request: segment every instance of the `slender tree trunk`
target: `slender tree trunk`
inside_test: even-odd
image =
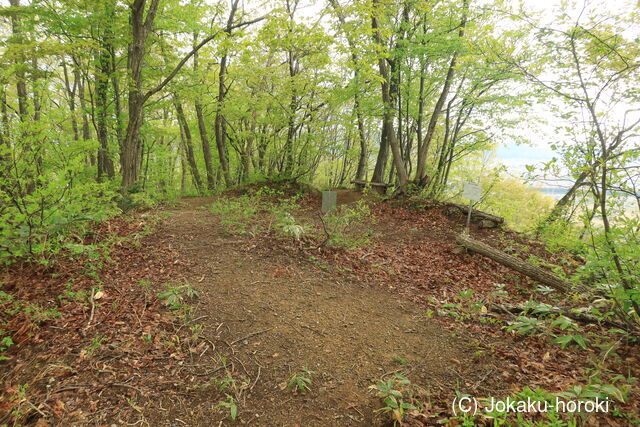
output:
[[[116,126],[116,136],[118,144],[120,156],[120,165],[122,170],[122,156],[124,137],[123,115],[121,103],[121,94],[117,72],[117,63],[115,51],[112,45],[109,45],[110,59],[111,63],[110,72],[110,78],[113,91],[114,114]]]
[[[79,141],[79,132],[76,114],[76,93],[78,82],[74,77],[73,86],[71,84],[69,79],[69,75],[66,63],[66,61],[62,62],[66,90],[68,95],[68,102],[70,111],[70,115],[72,130],[74,137],[74,141]]]
[[[18,102],[18,111],[20,119],[23,121],[27,120],[28,110],[28,98],[25,74],[25,69],[26,65],[23,52],[20,52],[15,59],[16,69],[15,73],[16,77],[16,90]],[[12,34],[16,44],[22,45],[24,43],[24,39],[21,22],[21,20],[14,12],[11,17]],[[21,7],[20,0],[9,0],[10,6],[17,8]]]
[[[219,158],[220,166],[224,175],[225,182],[227,186],[232,186],[232,181],[227,154],[226,139],[226,123],[223,114],[223,110],[226,94],[225,77],[226,79],[228,55],[225,51],[220,60],[218,79],[218,90],[216,112],[215,122],[214,124],[216,144]],[[239,0],[232,0],[231,7],[229,14],[225,31],[230,38],[232,29],[234,17],[238,7]]]
[[[32,59],[32,73],[33,77],[32,84],[32,93],[34,114],[33,117],[34,121],[39,121],[41,117],[41,109],[40,96],[38,85],[39,68],[37,56]]]
[[[74,78],[78,80],[78,94],[80,106],[81,119],[82,125],[82,139],[86,141],[91,139],[91,135],[87,112],[85,95],[85,91],[84,80],[80,73],[80,71],[76,68],[74,71]],[[95,157],[93,152],[90,152],[88,158],[88,163],[90,166],[94,166],[96,162]]]
[[[382,80],[381,86],[382,98],[384,108],[383,121],[383,125],[386,130],[386,137],[392,152],[394,164],[398,175],[399,185],[399,190],[403,191],[408,182],[408,177],[402,159],[402,155],[394,128],[394,113],[395,109],[392,103],[390,89],[390,77],[385,58],[381,56],[378,60],[378,65]],[[376,15],[378,7],[374,7],[371,15],[374,40],[379,46],[383,46],[379,31],[379,27]],[[379,0],[373,0],[374,6],[379,5]]]
[[[364,121],[361,104],[360,93],[362,82],[361,71],[360,69],[356,46],[349,32],[346,28],[346,22],[343,11],[337,0],[329,0],[337,15],[348,43],[350,49],[354,75],[353,80],[354,86],[354,107],[356,118],[360,148],[355,179],[360,181],[364,180],[367,170],[367,164],[368,152]]]
[[[218,78],[219,80],[216,113],[214,125],[215,136],[220,166],[223,173],[226,185],[228,186],[232,186],[232,179],[230,174],[226,143],[226,123],[222,111],[226,93],[225,81],[227,60],[227,55],[223,55],[220,61],[220,66]]]
[[[358,94],[354,96],[354,109],[356,114],[356,118],[358,130],[358,137],[360,148],[356,173],[356,180],[364,180],[367,172],[367,167],[368,151],[365,127],[360,101],[359,88],[355,87]]]
[[[0,119],[2,124],[2,128],[0,132],[0,137],[2,143],[8,146],[9,144],[9,122],[7,110],[7,87],[3,83],[0,87],[0,111],[1,115]]]
[[[576,179],[573,184],[571,188],[564,194],[562,198],[558,200],[549,214],[544,220],[538,228],[538,233],[541,232],[545,225],[551,224],[557,220],[562,214],[571,201],[573,200],[578,189],[584,185],[588,177],[588,173],[584,170]]]
[[[207,181],[207,188],[210,190],[214,190],[215,186],[215,177],[213,167],[213,163],[209,138],[206,127],[202,105],[198,96],[195,103],[195,108],[203,153],[203,158],[204,158]],[[196,73],[198,70],[198,56],[196,52],[194,55],[194,62],[193,66]]]
[[[113,178],[115,174],[113,164],[108,151],[108,143],[109,141],[107,127],[107,107],[110,64],[109,52],[104,44],[103,44],[96,58],[96,66],[94,78],[95,82],[96,124],[97,137],[99,144],[97,164],[98,164],[98,181],[100,181],[106,176]]]
[[[416,184],[423,186],[427,185],[428,178],[426,174],[426,166],[429,147],[435,133],[436,126],[453,80],[458,54],[457,50],[453,55],[446,75],[442,90],[434,108],[427,127],[427,132],[418,152],[418,156],[415,179]],[[461,24],[458,33],[459,39],[463,39],[464,35],[469,6],[469,0],[463,0],[463,6]]]
[[[130,81],[128,103],[128,113],[129,119],[122,149],[122,186],[125,191],[135,184],[138,179],[141,154],[140,131],[142,126],[145,97],[142,91],[142,70],[144,62],[145,44],[154,22],[160,0],[151,0],[145,17],[145,7],[148,0],[134,0],[130,5],[130,19],[131,39],[128,49],[128,60],[127,67]]]
[[[193,147],[191,132],[181,103],[177,96],[174,93],[174,103],[179,124],[182,130],[181,134],[183,137],[183,144],[186,154],[188,164],[192,174],[194,183],[198,192],[202,192],[202,182],[195,158]]]
[[[386,124],[382,121],[381,129],[379,149],[377,155],[376,162],[372,178],[372,182],[376,182],[383,183],[385,179],[386,166],[388,161],[389,147],[387,133],[387,128]]]
[[[253,147],[255,138],[257,111],[254,110],[252,113],[252,119],[250,125],[248,120],[245,121],[245,126],[248,131],[248,135],[245,142],[244,147],[244,151],[242,155],[243,169],[243,173],[245,180],[249,177],[251,173],[251,167],[253,163]]]

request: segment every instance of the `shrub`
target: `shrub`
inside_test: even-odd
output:
[[[22,195],[10,192],[7,185],[1,186],[0,195],[0,262],[7,264],[21,258],[47,263],[51,256],[72,245],[77,244],[93,223],[109,218],[119,212],[113,201],[115,195],[109,184],[92,182],[75,183],[64,177],[58,177],[49,181],[40,183],[31,193]]]
[[[327,237],[327,244],[330,246],[347,249],[351,249],[364,246],[370,244],[373,233],[371,227],[375,222],[369,207],[364,200],[359,200],[356,204],[349,206],[345,205],[339,206],[328,213],[324,216],[323,223]]]

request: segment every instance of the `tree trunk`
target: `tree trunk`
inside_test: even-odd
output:
[[[117,68],[115,52],[113,46],[109,46],[110,51],[111,67],[110,72],[111,80],[111,84],[113,88],[114,114],[116,122],[116,136],[120,153],[122,153],[123,143],[124,145],[123,132],[122,111],[120,90],[117,72]]]
[[[429,147],[435,133],[437,123],[448,94],[454,75],[458,52],[456,51],[453,55],[447,72],[441,93],[437,101],[429,121],[425,137],[418,151],[418,155],[415,179],[416,184],[423,186],[427,185],[428,178],[426,174],[426,166]],[[463,7],[461,23],[458,33],[458,37],[462,39],[464,35],[469,5],[469,0],[463,0]]]
[[[98,157],[97,161],[98,173],[97,177],[100,182],[106,174],[109,178],[114,178],[114,169],[112,160],[109,156],[108,147],[107,114],[107,106],[110,65],[109,53],[104,43],[96,57],[95,82],[96,124],[97,137],[99,142]]]
[[[18,111],[20,119],[23,121],[27,120],[28,110],[27,106],[28,98],[25,74],[25,62],[24,55],[21,51],[16,57],[15,61],[16,67],[16,90],[18,101]],[[14,12],[11,17],[12,34],[16,44],[23,44],[24,40],[22,31],[21,20]],[[10,0],[9,2],[11,7],[18,8],[20,7],[20,0]]]
[[[187,160],[193,179],[195,185],[198,192],[202,192],[202,182],[195,158],[193,147],[192,138],[189,126],[185,116],[183,108],[178,98],[174,93],[174,103],[179,124],[182,130],[181,135],[183,139],[183,144],[186,154]]]
[[[214,190],[215,186],[215,178],[214,174],[210,143],[204,118],[203,109],[199,96],[196,97],[195,108],[200,136],[207,179],[207,186],[208,190]],[[196,53],[193,60],[193,68],[196,73],[198,70],[198,54]],[[195,41],[195,34],[194,36],[194,43]]]
[[[220,61],[218,77],[218,90],[216,111],[215,124],[214,122],[216,145],[219,157],[220,166],[224,175],[225,182],[227,186],[231,186],[232,182],[227,155],[226,142],[226,123],[222,111],[224,104],[226,93],[225,77],[226,79],[228,55],[225,52]],[[225,31],[230,38],[232,29],[234,17],[238,7],[239,0],[233,0],[229,14]]]
[[[152,0],[145,16],[145,7],[148,0],[134,0],[130,5],[130,18],[131,40],[129,44],[127,65],[130,82],[129,86],[128,109],[129,118],[122,149],[122,186],[124,191],[132,186],[138,181],[141,153],[140,132],[142,124],[145,97],[142,91],[142,68],[144,63],[145,43],[153,25],[160,0]]]
[[[496,223],[497,224],[504,224],[504,218],[502,217],[487,213],[473,208],[471,214],[472,218],[488,220]],[[469,206],[467,205],[456,203],[451,202],[447,202],[446,205],[451,207],[456,208],[466,215],[469,211]]]
[[[408,182],[408,178],[402,157],[399,144],[394,128],[394,115],[395,109],[391,100],[390,77],[385,58],[381,56],[378,59],[379,72],[382,78],[381,88],[383,105],[384,106],[383,125],[386,130],[386,137],[393,156],[393,162],[395,166],[399,181],[399,190],[403,191]],[[376,14],[378,8],[374,7],[371,17],[371,23],[373,32],[374,40],[379,46],[383,46],[379,31],[379,27]],[[379,5],[379,0],[373,0],[374,6]]]
[[[583,171],[578,177],[572,186],[567,192],[561,199],[557,201],[552,210],[549,214],[540,225],[537,229],[537,233],[539,234],[545,226],[554,222],[560,217],[565,209],[573,199],[578,189],[584,185],[588,175],[587,171]]]
[[[63,72],[66,90],[69,98],[68,101],[70,111],[72,131],[74,136],[74,141],[79,141],[79,132],[76,114],[76,90],[78,85],[78,81],[74,78],[73,85],[70,84],[69,75],[67,67],[66,61],[63,61],[62,64],[63,68]]]
[[[374,182],[384,183],[385,179],[386,166],[388,161],[389,146],[387,136],[387,128],[383,121],[381,131],[379,148],[374,169],[373,175],[371,181]]]
[[[566,293],[573,289],[571,285],[552,273],[539,267],[534,266],[518,258],[505,253],[482,242],[473,239],[468,236],[462,234],[456,236],[456,241],[461,245],[467,249],[489,258],[502,265],[504,265],[529,277],[536,281],[546,285],[563,293]]]
[[[361,76],[356,46],[349,32],[346,28],[346,22],[343,11],[337,0],[329,0],[336,13],[342,27],[343,32],[347,40],[351,53],[354,75],[353,79],[354,85],[354,108],[356,117],[360,147],[360,151],[358,161],[355,180],[359,181],[364,180],[366,174],[368,153],[367,152],[367,145],[364,121],[361,104],[360,95]]]

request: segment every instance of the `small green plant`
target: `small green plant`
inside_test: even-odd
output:
[[[404,366],[408,364],[408,362],[406,358],[400,356],[393,359],[393,362],[399,365]]]
[[[145,333],[147,334],[143,334],[142,337],[145,343],[149,345],[152,344],[153,340],[151,333]]]
[[[106,339],[101,337],[95,336],[97,337],[94,337],[89,345],[83,349],[84,353],[87,357],[92,357],[96,354],[95,353],[102,345],[106,340]]]
[[[37,305],[28,303],[23,309],[23,313],[30,315],[33,322],[37,323],[41,323],[54,318],[61,316],[61,312],[54,308],[46,309]]]
[[[589,340],[583,336],[578,334],[570,334],[564,335],[555,338],[552,342],[560,345],[564,350],[567,346],[571,344],[575,344],[584,349],[586,349],[588,344]]]
[[[618,375],[610,379],[610,383],[605,383],[595,382],[591,384],[583,385],[577,385],[557,395],[563,398],[573,400],[589,400],[597,398],[604,399],[612,399],[622,403],[627,402],[631,392],[631,384],[636,383],[636,378],[632,377],[627,378],[621,375]]]
[[[296,223],[295,218],[288,212],[283,212],[277,219],[275,224],[275,228],[281,233],[288,236],[292,237],[298,240],[304,235],[305,231],[303,226]]]
[[[312,384],[311,377],[316,373],[306,368],[302,368],[302,373],[294,373],[290,378],[287,384],[287,388],[295,392],[299,391],[304,393],[309,391]]]
[[[237,419],[238,413],[238,407],[233,396],[229,395],[226,395],[227,399],[226,401],[221,401],[215,406],[217,407],[221,407],[228,408],[229,410],[230,415],[231,419],[235,421]]]
[[[543,330],[546,326],[545,322],[538,319],[525,316],[518,316],[515,322],[511,323],[506,329],[511,332],[514,331],[520,334],[525,335],[537,333]]]
[[[0,361],[9,359],[7,358],[8,357],[2,354],[4,352],[10,347],[14,344],[10,336],[6,335],[6,331],[0,329],[0,337],[2,337],[0,340]]]
[[[198,297],[199,293],[189,285],[169,285],[167,284],[164,291],[159,293],[158,297],[164,300],[164,304],[172,310],[177,310],[185,307],[184,302],[188,299],[194,299]]]
[[[149,288],[152,284],[149,280],[143,279],[141,279],[137,284],[137,286],[139,286],[143,288]]]
[[[62,302],[68,301],[71,302],[87,302],[90,294],[90,292],[86,291],[76,291],[72,288],[74,287],[73,283],[65,283],[65,289],[62,294],[56,297]]]
[[[408,411],[419,409],[417,399],[415,399],[415,390],[410,380],[400,373],[396,373],[393,377],[385,381],[381,380],[375,385],[371,386],[370,389],[375,390],[377,394],[382,400],[384,406],[376,411],[386,414],[392,419],[394,425],[402,423]]]

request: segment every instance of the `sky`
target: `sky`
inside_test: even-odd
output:
[[[551,124],[539,123],[537,128],[530,135],[531,145],[518,145],[514,143],[508,143],[499,147],[496,154],[499,161],[507,167],[510,174],[515,176],[522,175],[526,170],[525,165],[532,165],[536,166],[549,161],[554,157],[554,152],[549,145],[558,137]],[[541,13],[541,18],[551,24],[561,0],[524,0],[523,2],[526,8]],[[636,0],[590,0],[586,3],[597,10],[618,11],[631,10],[635,7],[640,7],[640,2]],[[554,118],[550,110],[543,105],[536,105],[534,114],[538,114],[546,119],[548,123],[552,123]],[[577,6],[574,10],[572,15],[577,16],[582,9],[583,1],[576,1]],[[640,22],[637,28],[629,29],[636,36],[640,30]]]

